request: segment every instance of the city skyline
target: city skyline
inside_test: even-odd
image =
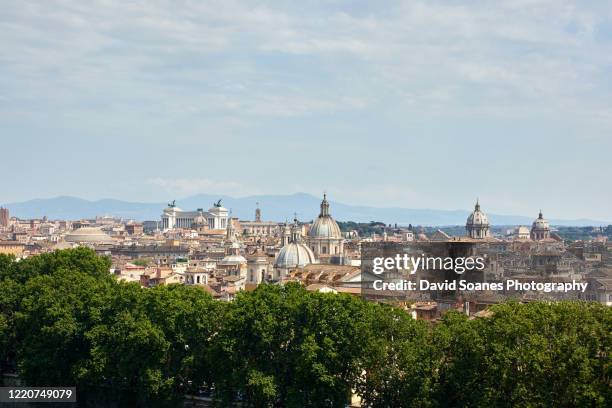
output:
[[[611,220],[612,189],[605,187],[612,174],[612,95],[612,6],[604,2],[501,2],[493,8],[475,2],[465,7],[449,2],[392,2],[382,10],[367,2],[287,4],[228,1],[213,4],[187,1],[177,8],[171,1],[147,4],[103,3],[7,3],[0,21],[4,34],[0,40],[0,127],[3,150],[0,170],[5,175],[0,202],[7,203],[61,195],[153,202],[203,193],[235,195],[308,193],[318,195],[325,190],[338,201],[377,207],[469,209],[478,195],[492,213],[529,215],[540,208],[551,209],[555,218]]]
[[[233,212],[233,216],[245,220],[252,219],[257,208],[266,220],[275,221],[291,220],[296,216],[303,221],[313,219],[318,213],[318,204],[322,196],[305,193],[295,193],[282,195],[256,195],[240,197],[233,197],[228,195],[204,194],[157,202],[140,202],[110,199],[94,200],[85,200],[77,197],[63,196],[46,199],[38,199],[15,203],[0,203],[0,206],[11,209],[11,214],[21,218],[40,218],[46,216],[52,219],[85,219],[100,216],[119,217],[124,219],[143,220],[157,219],[161,209],[172,204],[186,211],[194,211],[199,208],[206,209],[221,199],[224,206]],[[383,207],[365,206],[353,203],[346,203],[328,196],[333,207],[332,211],[340,220],[358,222],[384,222],[388,224],[408,225],[443,226],[463,225],[466,217],[473,211],[475,202],[469,208],[452,208],[452,199],[446,209],[413,208],[403,207]],[[488,206],[477,198],[491,218],[493,224],[499,226],[530,225],[538,212],[543,212],[552,224],[562,226],[602,226],[610,224],[610,220],[601,220],[585,217],[574,219],[560,218],[555,215],[554,209],[543,209],[535,210],[528,214],[502,214],[491,211]]]

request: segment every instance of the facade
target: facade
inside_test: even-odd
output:
[[[190,285],[204,285],[208,284],[208,279],[209,275],[207,271],[199,269],[187,269],[184,274],[185,284]]]
[[[259,207],[259,203],[257,203],[257,207],[255,211],[255,217],[254,221],[241,221],[240,224],[242,234],[248,236],[273,236],[277,234],[280,230],[280,226],[278,223],[270,221],[262,221],[261,216],[261,210]]]
[[[545,219],[543,217],[542,211],[540,210],[538,218],[533,222],[531,232],[531,239],[538,241],[539,240],[550,239],[550,227],[548,221]]]
[[[481,239],[490,237],[490,226],[488,218],[485,213],[481,211],[480,206],[477,199],[474,210],[469,216],[466,223],[466,227],[467,235],[471,238],[477,239]]]
[[[217,230],[226,228],[228,223],[229,211],[221,205],[221,199],[211,207],[207,212],[200,208],[195,211],[184,211],[176,206],[174,201],[168,204],[168,207],[163,212],[161,216],[161,227],[164,231],[176,228],[208,227],[206,228]]]
[[[15,241],[0,241],[0,254],[14,255],[18,257],[22,255],[25,247],[25,244]]]
[[[258,248],[254,253],[247,256],[247,283],[254,284],[259,284],[267,280],[272,280],[272,270],[268,256],[262,249]]]
[[[314,253],[317,258],[329,256],[341,256],[343,252],[343,239],[341,231],[336,221],[331,216],[329,210],[329,203],[326,198],[326,194],[324,194],[320,207],[320,213],[318,217],[311,226],[308,232],[308,244],[310,248]]]
[[[186,246],[180,245],[175,245],[171,243],[160,245],[155,244],[149,245],[114,246],[111,250],[111,254],[114,256],[123,256],[132,259],[152,258],[156,263],[163,264],[168,264],[173,262],[179,258],[183,259],[189,257],[189,250]]]

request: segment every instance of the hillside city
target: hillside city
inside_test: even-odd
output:
[[[401,305],[417,319],[437,320],[446,309],[458,309],[470,315],[485,313],[488,306],[512,297],[525,302],[540,298],[589,300],[612,306],[612,243],[608,242],[609,228],[593,227],[576,238],[576,227],[566,235],[547,221],[541,210],[530,226],[498,227],[491,225],[480,203],[476,203],[464,226],[444,228],[389,225],[378,223],[363,224],[336,221],[325,194],[318,209],[312,208],[313,221],[279,222],[265,219],[265,209],[255,203],[252,220],[237,219],[220,199],[207,209],[183,210],[172,201],[162,210],[158,220],[140,222],[104,216],[77,220],[22,219],[10,216],[10,209],[0,208],[0,253],[11,254],[18,259],[57,250],[85,246],[111,259],[110,273],[121,281],[135,282],[144,287],[172,284],[199,286],[219,300],[231,300],[241,291],[252,291],[262,283],[284,284],[288,282],[299,282],[309,291],[371,297]],[[370,258],[376,254],[409,251],[447,256],[485,256],[486,266],[480,275],[470,277],[478,281],[501,282],[510,279],[541,282],[566,282],[574,280],[588,282],[587,291],[557,294],[519,291],[431,293],[373,294],[369,290],[372,277]]]

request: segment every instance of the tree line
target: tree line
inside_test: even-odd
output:
[[[493,306],[492,317],[471,320],[461,313],[449,312],[436,324],[413,320],[404,310],[346,295],[313,293],[296,284],[259,286],[254,292],[240,293],[233,302],[219,302],[196,286],[171,285],[145,289],[134,283],[119,282],[109,273],[110,261],[83,247],[30,257],[20,261],[8,256],[0,256],[0,359],[3,371],[15,370],[29,386],[77,386],[79,400],[86,406],[89,401],[106,401],[109,406],[181,406],[184,396],[204,389],[211,390],[217,406],[288,407],[344,407],[354,393],[362,398],[365,407],[551,407],[605,407],[612,401],[611,381],[612,309],[594,302],[506,303]]]

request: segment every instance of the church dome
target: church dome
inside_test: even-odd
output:
[[[308,234],[308,238],[333,239],[341,239],[342,237],[341,231],[336,221],[331,216],[329,212],[329,203],[326,198],[326,194],[324,194],[323,200],[321,203],[321,211],[319,217],[314,222],[310,228]]]
[[[284,269],[302,267],[312,263],[316,263],[315,256],[311,249],[302,243],[294,242],[290,242],[281,249],[275,261],[274,267],[279,268],[286,268]]]
[[[329,216],[327,217],[321,217],[317,218],[310,228],[308,234],[309,238],[324,238],[341,239],[341,232],[339,227],[335,220]]]
[[[488,218],[485,213],[480,210],[480,206],[477,200],[474,211],[469,215],[466,222],[467,226],[488,226],[489,222]]]
[[[528,235],[530,231],[529,230],[526,226],[520,226],[516,228],[516,232],[514,232],[518,235]]]
[[[232,254],[226,256],[221,260],[220,264],[223,265],[238,265],[246,263],[247,261],[242,255],[238,254]]]
[[[538,218],[533,222],[532,226],[532,230],[550,230],[549,222],[545,219],[544,220],[543,215],[541,211],[540,212]]]

